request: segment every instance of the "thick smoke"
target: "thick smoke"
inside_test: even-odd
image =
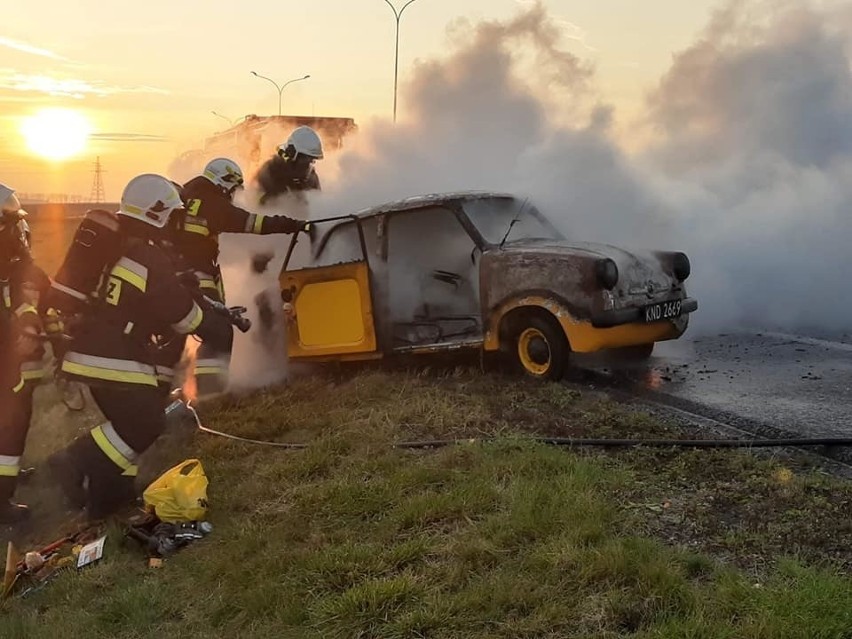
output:
[[[456,23],[450,30],[451,52],[444,58],[418,62],[403,88],[399,124],[379,120],[368,123],[341,153],[318,163],[325,191],[308,196],[311,218],[347,213],[382,202],[432,192],[475,189],[508,191],[528,197],[572,239],[610,242],[636,248],[687,250],[693,261],[691,293],[701,301],[691,333],[742,324],[793,329],[809,324],[827,328],[846,326],[852,318],[852,297],[846,295],[845,275],[852,232],[849,210],[852,192],[852,82],[850,75],[848,14],[798,3],[736,2],[717,12],[694,45],[679,53],[656,87],[650,88],[643,126],[651,128],[651,143],[629,154],[611,127],[617,112],[596,94],[594,68],[561,48],[559,29],[539,3],[506,22]],[[247,267],[250,257],[239,257],[260,244],[276,253],[279,265],[289,238],[235,241],[232,262]],[[274,287],[274,277],[255,282],[228,269],[225,283],[250,299],[264,287]],[[307,213],[281,201],[267,208],[304,217]]]
[[[223,235],[221,259],[227,302],[229,306],[243,306],[248,310],[246,315],[252,322],[252,327],[246,335],[235,330],[235,342],[229,370],[229,389],[239,391],[271,385],[280,382],[286,378],[288,372],[285,341],[284,323],[276,276],[281,266],[282,259],[273,259],[267,266],[265,271],[258,273],[251,263],[255,255],[274,254],[275,246],[270,239]]]
[[[742,321],[757,327],[775,326],[791,329],[814,327],[835,329],[847,326],[852,318],[852,299],[845,294],[852,227],[849,204],[852,199],[852,97],[847,14],[791,2],[770,12],[759,12],[764,3],[736,3],[718,12],[698,42],[676,56],[672,67],[649,97],[649,122],[658,133],[655,142],[640,159],[650,172],[656,190],[677,217],[681,241],[695,261],[693,291],[702,301],[701,320],[714,327]]]
[[[404,92],[402,121],[396,126],[380,121],[367,129],[354,149],[341,155],[337,169],[340,175],[315,208],[315,215],[355,209],[385,201],[426,193],[472,189],[510,191],[530,198],[560,223],[571,236],[586,239],[629,239],[650,240],[659,235],[657,209],[609,136],[610,108],[595,101],[592,67],[559,47],[559,30],[541,5],[535,5],[507,23],[488,21],[474,25],[458,24],[451,30],[456,50],[446,58],[417,64]]]

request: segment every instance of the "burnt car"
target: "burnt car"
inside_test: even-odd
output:
[[[562,376],[571,354],[611,350],[636,358],[649,357],[656,342],[679,338],[687,328],[689,314],[697,310],[697,301],[689,297],[684,284],[690,274],[690,261],[683,252],[657,251],[640,254],[612,246],[569,241],[535,206],[510,194],[469,192],[415,197],[363,210],[351,215],[314,221],[307,265],[295,266],[298,236],[294,236],[280,275],[281,296],[288,310],[288,355],[294,361],[343,361],[472,349],[507,353],[520,369],[537,378],[556,379]]]

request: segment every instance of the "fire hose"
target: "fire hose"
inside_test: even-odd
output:
[[[525,440],[556,446],[575,447],[600,447],[605,448],[628,447],[646,447],[667,448],[671,447],[692,448],[760,448],[814,446],[852,446],[852,438],[803,438],[759,439],[716,439],[700,440],[678,439],[615,439],[571,438],[528,436]],[[395,443],[393,447],[403,449],[416,449],[437,448],[460,444],[479,442],[498,441],[492,437],[485,438],[436,440],[401,442]]]
[[[589,447],[612,448],[646,447],[661,448],[762,448],[822,446],[828,447],[852,446],[852,438],[787,438],[765,439],[625,439],[571,438],[532,436],[525,436],[523,440],[549,445],[564,447]],[[199,431],[216,436],[252,444],[289,449],[307,449],[310,445],[253,439],[222,432],[205,427],[191,402],[179,397],[179,390],[172,394],[175,399],[166,410],[167,415],[182,408],[192,417]],[[467,438],[394,442],[391,446],[397,449],[431,449],[457,445],[500,441],[492,436],[479,438]]]
[[[247,443],[289,449],[305,449],[309,445],[301,444],[269,441],[253,439],[230,434],[208,428],[203,425],[197,412],[191,401],[182,398],[180,389],[172,392],[173,401],[166,407],[165,411],[167,418],[176,411],[180,410],[191,417],[199,431],[207,433],[216,436]]]

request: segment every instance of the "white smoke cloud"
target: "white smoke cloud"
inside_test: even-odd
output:
[[[615,142],[611,133],[612,107],[598,101],[592,66],[561,47],[565,34],[558,21],[551,19],[541,3],[534,3],[508,22],[455,23],[450,29],[451,53],[444,58],[418,62],[403,90],[403,118],[397,126],[380,120],[365,128],[354,147],[342,153],[335,165],[336,180],[311,204],[314,217],[351,211],[386,201],[433,192],[464,190],[497,190],[528,196],[573,239],[626,242],[648,247],[659,245],[670,222],[658,200]]]
[[[850,13],[795,1],[770,3],[745,1],[730,4],[718,11],[694,45],[676,55],[671,67],[649,93],[645,125],[653,131],[650,145],[630,154],[613,133],[614,107],[601,103],[595,87],[595,70],[562,47],[563,30],[537,2],[507,22],[455,23],[449,32],[451,46],[446,57],[418,62],[403,88],[402,117],[397,126],[381,119],[368,123],[341,153],[318,164],[325,191],[308,196],[313,218],[346,213],[390,200],[433,192],[474,189],[506,191],[529,197],[573,239],[612,242],[630,247],[686,250],[694,262],[690,290],[702,305],[693,319],[693,333],[743,323],[792,329],[811,324],[832,329],[852,322],[852,297],[845,292],[849,247],[852,242],[852,82],[849,55]],[[287,239],[261,239],[282,259]]]
[[[273,385],[286,379],[288,373],[283,316],[276,276],[284,259],[273,260],[268,269],[262,273],[256,273],[249,262],[254,255],[267,253],[271,255],[275,248],[270,239],[246,237],[230,234],[222,237],[222,265],[228,306],[244,306],[247,310],[246,316],[252,321],[252,327],[248,333],[235,332],[234,348],[229,368],[228,386],[230,390],[238,391]]]
[[[833,8],[815,8],[803,2],[788,2],[770,12],[761,12],[765,2],[734,3],[718,12],[698,42],[676,56],[673,65],[649,98],[649,123],[656,127],[657,138],[641,159],[651,171],[655,190],[677,216],[680,238],[695,262],[693,289],[704,303],[698,317],[710,327],[741,321],[758,326],[842,328],[852,320],[852,300],[845,293],[852,227],[848,208],[852,195],[852,81],[850,74],[848,14]]]

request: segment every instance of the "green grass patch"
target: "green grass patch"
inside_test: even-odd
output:
[[[564,450],[524,440],[529,433],[626,437],[693,435],[567,387],[532,384],[460,371],[445,375],[368,373],[347,380],[299,379],[287,387],[203,407],[204,421],[218,429],[253,437],[311,443],[303,452],[263,448],[205,436],[169,435],[148,463],[200,456],[209,475],[214,534],[168,560],[162,570],[147,570],[140,550],[111,531],[104,562],[78,575],[66,575],[33,597],[9,601],[0,620],[0,637],[361,637],[437,637],[839,638],[852,636],[852,586],[847,532],[852,491],[847,483],[811,472],[789,459],[760,459],[741,452]],[[394,450],[393,440],[451,436],[465,438],[499,434],[495,442],[459,445],[432,451]]]

